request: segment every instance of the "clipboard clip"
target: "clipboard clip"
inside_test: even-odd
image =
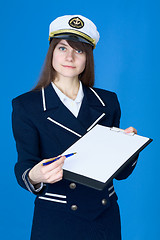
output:
[[[125,130],[115,127],[111,127],[110,130],[118,133],[122,133],[127,135],[129,136],[133,136],[136,134],[132,132],[133,133],[127,133],[123,131]]]

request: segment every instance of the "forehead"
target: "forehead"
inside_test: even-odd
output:
[[[62,39],[61,40],[59,39],[60,40],[57,44],[59,47],[59,45],[63,45],[68,47],[72,47],[70,48],[77,50],[83,50],[81,51],[86,52],[87,48],[88,47],[92,47],[87,45],[90,45],[88,44],[77,41],[73,41]]]
[[[58,44],[61,44],[69,46],[68,42],[66,40],[62,39],[63,40],[60,40]]]

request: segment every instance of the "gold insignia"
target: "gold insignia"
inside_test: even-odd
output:
[[[69,21],[69,25],[74,28],[79,29],[80,29],[84,26],[84,22],[78,17],[73,17],[75,18],[71,18]]]

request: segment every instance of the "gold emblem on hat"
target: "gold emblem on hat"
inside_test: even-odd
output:
[[[75,18],[71,18],[69,21],[69,24],[71,27],[79,29],[83,27],[84,26],[84,22],[78,17],[73,17]]]

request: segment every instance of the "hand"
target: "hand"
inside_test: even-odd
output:
[[[137,130],[135,128],[131,127],[128,128],[124,130],[126,133],[133,133],[137,134]]]
[[[31,184],[35,185],[42,182],[45,183],[54,183],[61,180],[63,176],[63,170],[62,168],[64,163],[65,157],[63,156],[58,160],[48,165],[44,166],[42,164],[47,160],[51,160],[49,159],[45,159],[40,162],[31,169],[28,176],[29,176],[29,181],[30,179]]]

